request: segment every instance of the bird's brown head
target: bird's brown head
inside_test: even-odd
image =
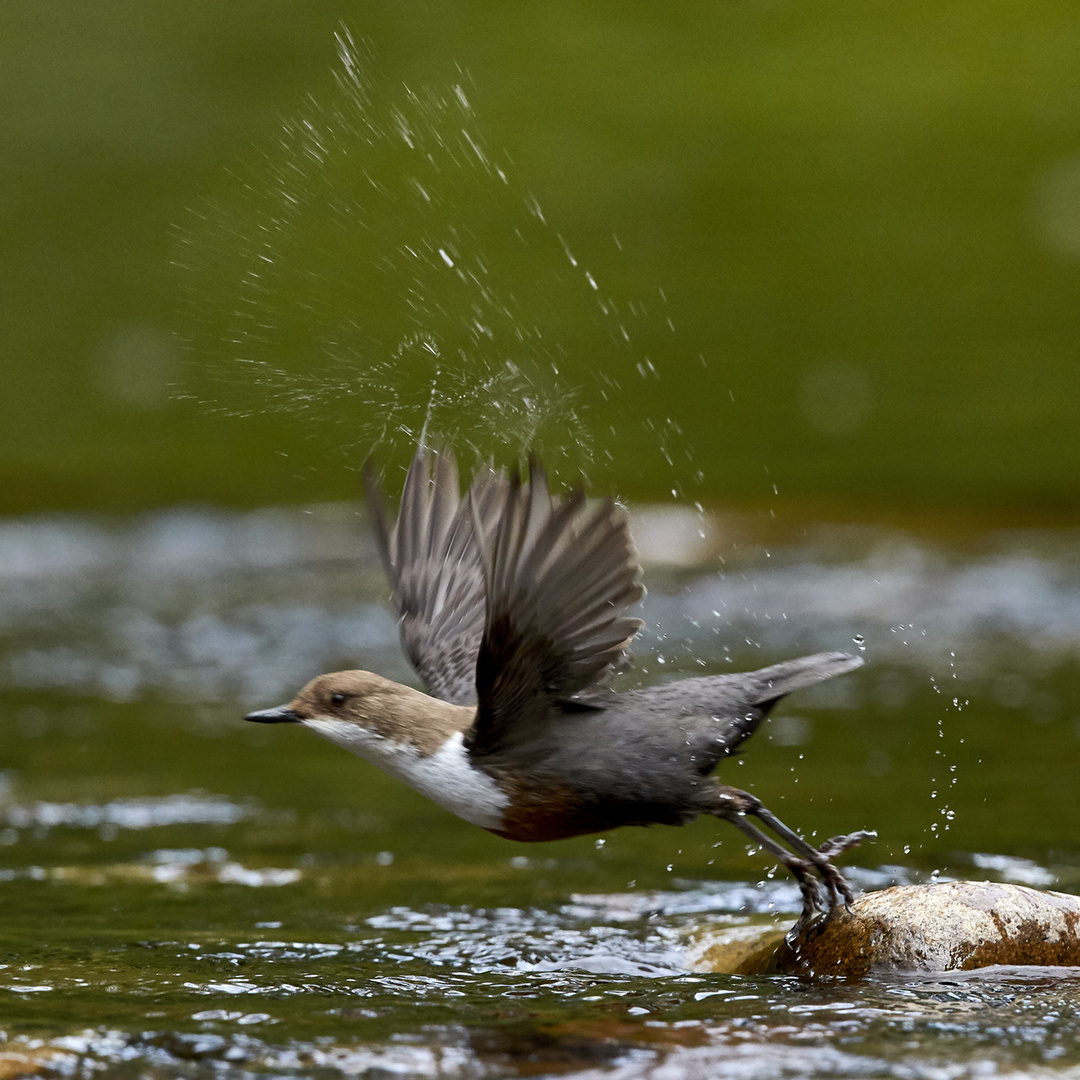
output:
[[[351,729],[401,743],[410,743],[423,750],[428,744],[437,748],[452,731],[467,729],[475,713],[472,708],[451,705],[374,673],[362,670],[350,670],[320,675],[307,684],[287,705],[248,714],[245,720],[264,723],[302,723],[329,738],[334,731],[344,736]]]
[[[361,669],[323,674],[310,681],[287,705],[252,713],[246,716],[246,720],[265,723],[284,722],[302,722],[319,718],[345,720],[369,726],[373,702],[396,689],[407,689],[376,674]]]

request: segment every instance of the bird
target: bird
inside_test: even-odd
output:
[[[801,891],[801,925],[852,901],[852,891],[833,859],[874,833],[857,831],[814,846],[750,793],[723,783],[712,772],[721,761],[737,753],[781,697],[861,666],[861,656],[827,651],[743,673],[705,675],[620,692],[610,684],[629,662],[629,648],[644,622],[628,613],[646,594],[625,508],[612,497],[588,500],[581,486],[555,496],[540,460],[531,456],[526,470],[481,467],[463,492],[453,451],[420,446],[407,470],[396,520],[389,517],[379,477],[370,459],[363,471],[369,511],[398,614],[401,644],[425,692],[362,669],[318,674],[288,704],[247,714],[248,722],[298,724],[370,762],[464,820],[510,840],[534,843],[602,832],[622,826],[684,825],[705,814],[728,822],[792,873]]]

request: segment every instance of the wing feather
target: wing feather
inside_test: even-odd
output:
[[[505,475],[489,469],[479,473],[473,480],[467,501],[461,498],[457,465],[448,450],[433,454],[420,447],[407,472],[398,517],[392,525],[387,517],[381,487],[370,463],[364,468],[365,487],[382,559],[392,586],[403,650],[430,694],[456,704],[471,704],[476,700],[475,669],[485,622],[484,576],[476,530],[489,534],[502,511],[508,488]]]
[[[543,468],[533,459],[527,482],[515,473],[510,477],[493,535],[484,534],[480,548],[486,598],[485,617],[476,670],[478,717],[465,738],[471,754],[493,754],[520,740],[567,703],[587,704],[588,694],[605,686],[625,661],[629,644],[643,624],[624,612],[642,599],[644,592],[624,510],[609,498],[591,507],[579,490],[557,501],[552,497]],[[477,498],[469,497],[474,510],[474,535],[482,522]]]

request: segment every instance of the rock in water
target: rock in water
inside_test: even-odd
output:
[[[847,911],[841,908],[792,932],[771,949],[775,936],[764,928],[758,948],[747,948],[747,941],[735,953],[722,934],[714,946],[700,947],[698,969],[747,974],[779,973],[821,976],[859,977],[874,973],[925,973],[975,969],[995,965],[1024,966],[1080,966],[1080,897],[1010,884],[960,881],[890,888],[859,897]]]

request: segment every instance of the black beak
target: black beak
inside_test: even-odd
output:
[[[286,705],[250,713],[243,718],[247,721],[266,723],[285,723],[300,722],[301,717]]]

